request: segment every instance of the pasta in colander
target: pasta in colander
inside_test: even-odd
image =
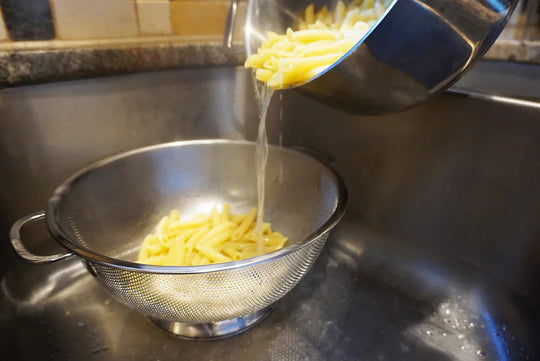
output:
[[[257,237],[255,231],[256,210],[252,208],[248,214],[234,215],[230,214],[230,204],[225,204],[220,214],[214,206],[210,215],[199,215],[190,220],[180,220],[180,213],[176,210],[171,211],[169,215],[162,218],[158,224],[154,233],[146,236],[139,252],[137,262],[147,264],[177,266],[190,266],[229,262],[252,257],[277,250],[283,248],[288,239],[279,232],[274,232],[269,223],[263,223],[262,229],[261,248],[262,252],[257,252]]]

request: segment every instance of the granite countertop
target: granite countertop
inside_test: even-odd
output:
[[[67,41],[19,42],[4,45],[0,44],[0,88],[62,80],[83,78],[194,66],[228,66],[241,65],[245,57],[243,46],[237,43],[232,49],[225,48],[220,39],[212,38],[151,38],[134,40],[130,42],[123,40],[95,41]],[[491,60],[516,61],[540,64],[540,41],[498,40],[483,58]]]
[[[53,81],[146,71],[170,69],[179,67],[200,66],[238,65],[242,64],[245,58],[243,47],[236,45],[231,49],[225,48],[221,42],[215,39],[195,38],[187,39],[165,40],[158,38],[144,41],[123,42],[117,41],[58,41],[14,43],[8,47],[0,45],[0,87],[6,87],[41,83]]]
[[[524,62],[536,64],[540,64],[540,40],[514,40],[498,39],[484,56],[484,59],[491,60],[509,61]]]

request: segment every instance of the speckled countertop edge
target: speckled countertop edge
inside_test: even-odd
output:
[[[42,44],[18,44],[14,47],[0,46],[0,87],[4,88],[16,86],[75,79],[186,67],[205,66],[234,66],[241,65],[246,57],[242,45],[236,45],[231,49],[226,48],[216,39],[178,39],[174,41],[165,41],[161,39],[149,39],[142,43],[136,41],[126,43],[114,42],[50,42]],[[483,58],[490,60],[515,61],[540,64],[540,41],[498,40]]]
[[[511,61],[531,63],[536,64],[540,64],[540,40],[530,41],[532,40],[508,40],[498,39],[484,56],[484,59],[492,60]]]
[[[163,43],[89,46],[66,48],[57,48],[39,49],[31,48],[9,49],[0,49],[0,87],[7,87],[73,79],[77,79],[120,74],[195,66],[214,66],[241,65],[245,57],[243,47],[236,46],[231,49],[226,48],[219,42],[192,43],[176,42],[161,42]]]

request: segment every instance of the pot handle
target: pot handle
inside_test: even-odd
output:
[[[36,255],[28,251],[21,240],[21,230],[29,223],[40,220],[45,218],[45,211],[39,211],[23,217],[16,221],[12,226],[10,232],[10,241],[17,255],[27,262],[34,264],[47,264],[65,259],[74,255],[74,254],[70,252],[46,256],[42,256]]]
[[[238,9],[238,0],[231,0],[230,3],[226,21],[223,42],[224,42],[224,46],[228,48],[232,48],[233,42],[234,30]]]

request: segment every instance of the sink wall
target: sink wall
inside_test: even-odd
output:
[[[540,143],[540,109],[469,98],[462,95],[444,94],[422,106],[402,113],[378,117],[356,117],[336,111],[293,92],[273,98],[268,123],[271,142],[307,147],[335,160],[335,166],[347,181],[351,200],[349,211],[366,230],[366,247],[380,235],[420,252],[426,252],[458,267],[477,268],[509,287],[532,305],[539,301],[540,258],[540,195],[538,191]],[[4,234],[0,249],[0,275],[16,260],[8,243],[8,227],[19,217],[42,208],[57,184],[76,170],[105,156],[141,146],[183,139],[211,138],[254,139],[258,122],[249,73],[239,67],[198,68],[9,89],[0,92],[0,234]],[[31,240],[37,250],[48,251],[51,242],[42,231],[40,238]]]

